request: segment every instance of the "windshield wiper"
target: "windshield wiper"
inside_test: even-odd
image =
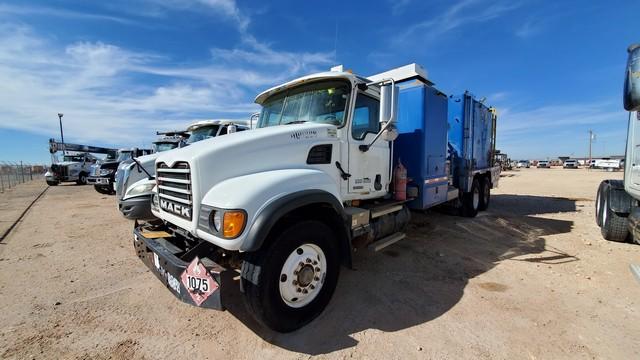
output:
[[[309,122],[308,120],[295,120],[297,121],[293,121],[285,123],[284,125],[295,124],[299,124]]]

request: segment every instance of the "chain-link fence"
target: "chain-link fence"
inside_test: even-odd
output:
[[[47,169],[46,165],[25,163],[21,162],[0,161],[0,192],[4,192],[6,190],[16,186],[16,185],[34,180],[42,179]]]

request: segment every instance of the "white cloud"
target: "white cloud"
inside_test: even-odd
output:
[[[58,45],[55,40],[38,34],[27,26],[0,24],[0,94],[0,127],[57,136],[57,112],[64,112],[65,139],[73,141],[110,143],[123,146],[148,144],[156,130],[183,128],[195,119],[211,118],[246,119],[258,108],[252,101],[257,92],[298,75],[306,69],[324,65],[333,57],[331,53],[280,52],[253,39],[232,50],[216,49],[211,52],[225,54],[194,64],[176,64],[179,60],[162,54],[138,52],[102,42],[77,42]],[[247,54],[253,57],[243,62],[237,58]]]
[[[209,10],[222,15],[234,22],[237,26],[238,30],[242,33],[246,32],[249,24],[250,24],[250,17],[248,16],[239,9],[235,0],[146,0],[151,3],[167,9],[174,10],[196,11]],[[158,13],[152,12],[155,16]]]
[[[470,24],[486,22],[498,18],[522,5],[517,1],[498,1],[476,0],[460,0],[449,6],[444,12],[430,17],[426,20],[417,23],[410,26],[396,37],[394,39],[397,44],[403,44],[409,41],[414,42],[418,39],[425,41],[431,41],[436,39],[446,33]]]
[[[555,157],[566,155],[584,156],[588,151],[588,132],[590,128],[597,132],[601,144],[607,144],[608,153],[602,149],[600,144],[596,149],[599,156],[623,153],[626,133],[627,116],[617,101],[598,101],[544,106],[526,109],[502,108],[498,107],[497,145],[500,150],[515,158],[538,158]]]
[[[23,6],[4,4],[0,4],[0,14],[13,15],[26,15],[30,16],[35,15],[53,16],[58,17],[73,19],[94,21],[96,20],[113,22],[132,25],[137,23],[127,18],[116,16],[101,14],[95,14],[50,7],[44,6],[34,6],[36,5]]]

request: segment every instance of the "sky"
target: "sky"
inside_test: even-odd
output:
[[[252,100],[263,90],[302,75],[327,70],[338,63],[364,77],[413,62],[421,64],[437,88],[449,95],[469,91],[498,109],[497,147],[515,159],[538,159],[588,155],[589,129],[597,135],[593,147],[594,157],[624,153],[628,115],[623,111],[621,97],[627,46],[640,40],[640,1],[449,0],[335,1],[154,0],[89,2],[60,0],[0,2],[0,161],[49,162],[48,138],[59,138],[58,113],[64,113],[65,142],[120,147],[149,147],[156,130],[182,129],[194,121],[204,119],[247,119],[260,108]]]

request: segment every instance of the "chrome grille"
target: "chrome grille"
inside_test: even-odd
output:
[[[192,194],[190,169],[188,163],[184,162],[177,162],[172,168],[162,162],[157,164],[156,172],[157,176],[158,193],[163,210],[184,218],[191,220],[192,214]],[[167,208],[163,207],[163,200],[168,201],[174,205]],[[182,209],[183,211],[175,211],[171,209]],[[189,211],[184,211],[187,207]]]

